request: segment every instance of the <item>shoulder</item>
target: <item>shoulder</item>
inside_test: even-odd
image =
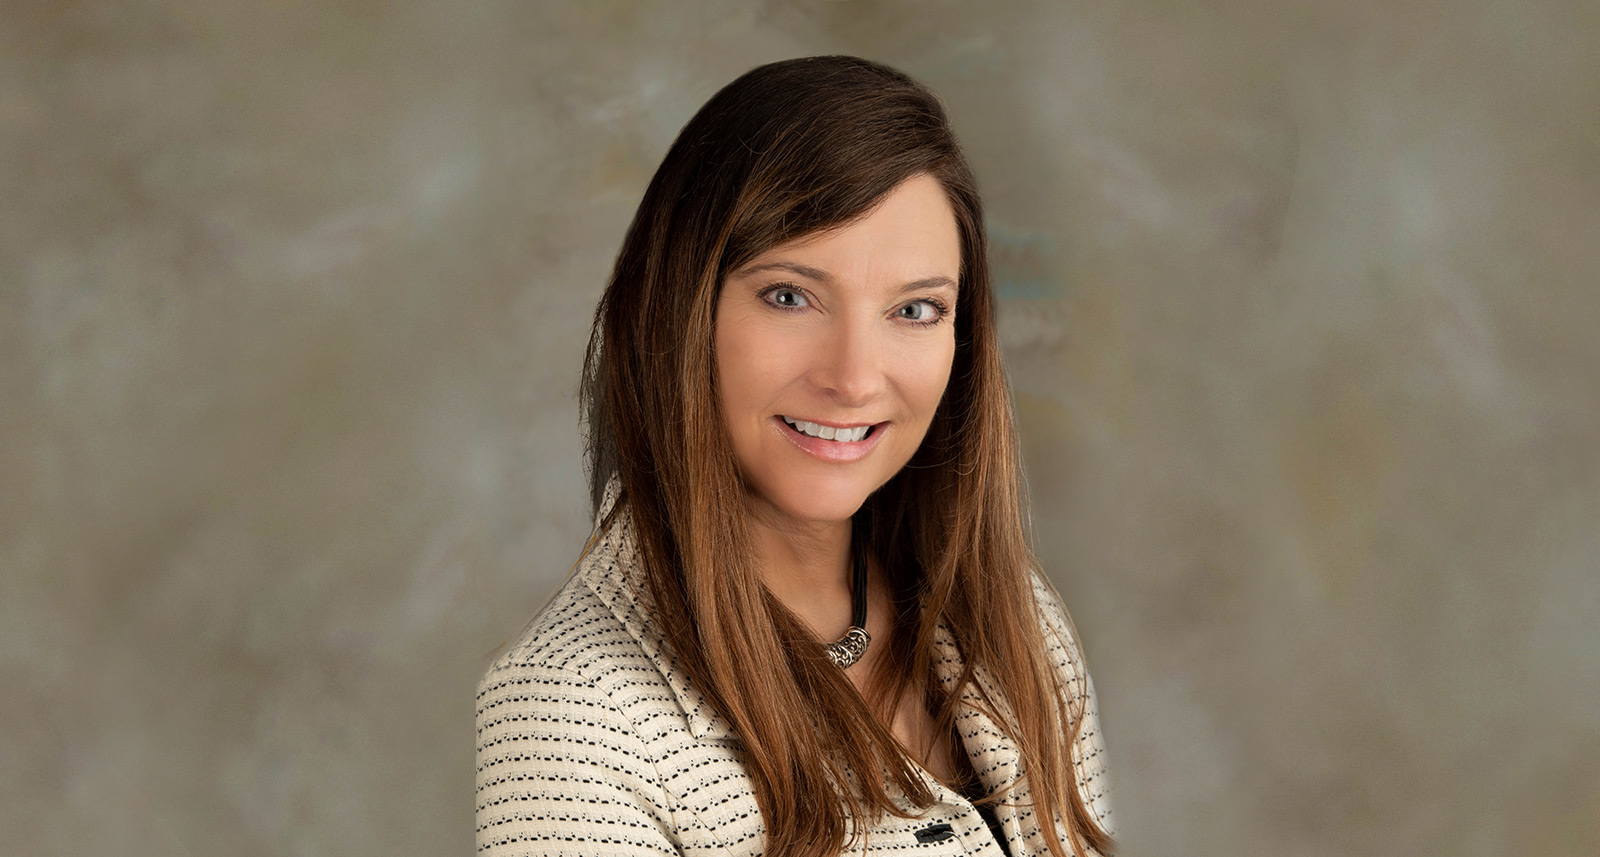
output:
[[[1075,627],[1057,590],[1039,569],[1031,569],[1033,591],[1043,624],[1046,653],[1065,689],[1071,706],[1081,710],[1081,718],[1071,750],[1075,776],[1081,796],[1096,820],[1107,833],[1114,833],[1108,784],[1106,751],[1099,718],[1098,701],[1086,665]]]
[[[633,639],[622,622],[608,607],[580,574],[573,574],[547,604],[500,653],[487,670],[485,682],[498,672],[509,669],[544,668],[595,678],[607,655],[614,655],[619,647],[626,648]]]
[[[1041,618],[1047,655],[1075,696],[1086,692],[1087,672],[1076,630],[1060,595],[1048,578],[1038,568],[1030,568],[1029,573],[1035,602]]]
[[[673,802],[664,789],[656,762],[657,750],[638,733],[639,699],[617,691],[623,673],[638,669],[643,656],[624,628],[581,581],[575,577],[486,671],[479,682],[476,702],[477,802],[477,837],[480,853],[562,853],[561,842],[587,841],[632,853],[670,853]]]
[[[506,716],[574,716],[586,710],[591,711],[589,726],[626,726],[636,732],[639,720],[648,718],[664,700],[663,694],[654,691],[665,684],[659,665],[581,575],[575,575],[486,670],[478,683],[477,704],[480,725],[498,723],[494,710],[507,710]]]
[[[761,844],[759,816],[737,745],[692,686],[639,602],[637,571],[624,545],[601,539],[583,560],[579,570],[482,675],[477,694],[478,841],[480,853],[514,855],[575,853],[586,847],[597,853],[676,853],[697,848],[729,849],[736,854],[755,853]]]

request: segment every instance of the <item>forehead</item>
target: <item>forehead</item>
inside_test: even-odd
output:
[[[961,267],[961,239],[954,212],[940,182],[924,174],[907,180],[890,192],[871,210],[850,222],[770,248],[731,274],[740,277],[777,269],[810,279],[870,282],[887,279],[900,281],[941,277],[956,281]]]

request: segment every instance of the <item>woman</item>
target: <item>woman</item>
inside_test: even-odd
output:
[[[856,58],[818,57],[760,66],[722,89],[683,129],[645,193],[597,313],[585,370],[586,415],[596,530],[574,576],[483,679],[478,696],[477,845],[490,854],[822,854],[879,852],[1084,855],[1109,852],[1101,749],[1091,688],[1064,610],[1033,564],[1024,536],[1019,464],[994,322],[980,203],[969,171],[935,96],[899,72]]]

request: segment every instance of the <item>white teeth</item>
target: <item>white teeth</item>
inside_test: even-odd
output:
[[[862,441],[871,426],[860,426],[852,428],[838,428],[818,424],[783,416],[783,420],[798,431],[809,436],[840,442],[855,442]]]

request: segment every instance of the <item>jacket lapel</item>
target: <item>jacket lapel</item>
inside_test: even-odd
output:
[[[974,683],[961,689],[957,707],[956,726],[966,752],[980,780],[989,794],[1011,787],[1011,791],[995,805],[996,816],[1012,846],[1032,844],[1038,836],[1039,814],[1031,813],[1024,817],[1020,808],[1032,805],[1027,782],[1021,775],[1021,756],[1019,747],[981,707],[980,687],[993,700],[1004,700],[985,669],[979,665],[973,672]],[[965,665],[948,624],[941,620],[934,635],[936,675],[946,691],[952,691]],[[1000,712],[1003,716],[1008,713],[1003,707]]]
[[[688,730],[698,740],[730,739],[734,737],[731,727],[714,709],[709,702],[690,682],[687,673],[668,645],[664,636],[649,619],[640,599],[647,589],[643,568],[637,557],[631,514],[624,508],[607,532],[602,535],[582,560],[579,572],[587,584],[623,624],[657,666],[686,718]],[[620,490],[618,481],[614,476],[607,486],[596,521],[597,527],[613,505]]]

